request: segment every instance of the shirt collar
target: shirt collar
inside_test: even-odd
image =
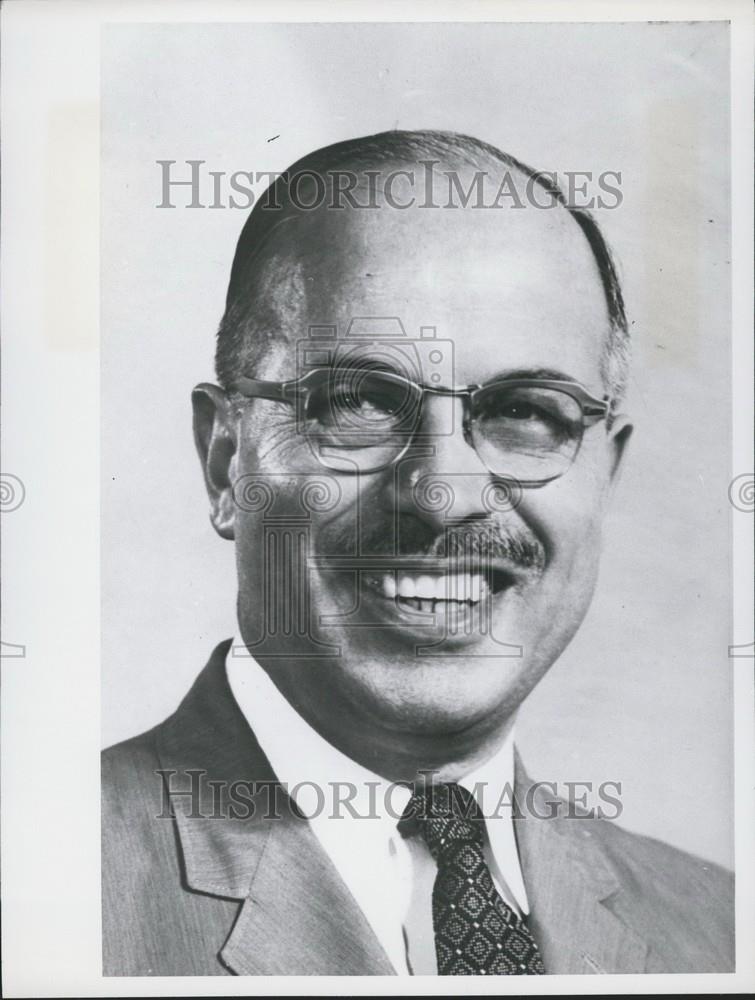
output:
[[[376,815],[391,827],[395,826],[411,796],[410,790],[387,780],[356,762],[323,738],[293,707],[281,693],[267,673],[248,652],[243,643],[237,637],[230,647],[226,665],[228,680],[234,696],[277,776],[301,810],[313,823],[330,818],[345,819]],[[372,823],[363,823],[359,826],[374,827]]]

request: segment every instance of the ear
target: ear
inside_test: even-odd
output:
[[[236,508],[233,492],[237,446],[235,419],[226,394],[217,386],[204,382],[194,388],[192,395],[194,439],[202,466],[206,488],[210,502],[210,519],[217,533],[225,539],[233,539]]]
[[[610,451],[609,491],[612,495],[619,480],[628,443],[633,431],[633,426],[626,415],[618,414],[614,419],[608,438],[608,447]]]

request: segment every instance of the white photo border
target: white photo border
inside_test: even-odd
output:
[[[441,995],[462,992],[462,985],[443,977],[106,977],[101,976],[99,830],[100,619],[99,554],[99,35],[105,23],[250,21],[731,21],[733,420],[731,479],[752,475],[753,372],[752,13],[748,0],[658,0],[658,2],[75,2],[75,0],[9,0],[2,9],[2,469],[23,483],[24,504],[3,517],[3,993],[7,996]],[[755,866],[752,586],[753,513],[733,511],[734,618],[730,651],[734,680],[738,972],[726,975],[552,976],[516,979],[511,992],[526,995],[739,992],[755,989]],[[506,982],[463,981],[463,993],[500,994]]]

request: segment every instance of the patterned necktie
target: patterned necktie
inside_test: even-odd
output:
[[[544,974],[545,970],[537,946],[527,925],[505,902],[497,891],[483,853],[483,816],[473,795],[458,784],[438,784],[412,796],[397,827],[404,836],[420,831],[438,867],[432,898],[433,921],[438,971],[439,975],[495,975]]]

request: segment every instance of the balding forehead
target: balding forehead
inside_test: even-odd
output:
[[[528,286],[528,268],[537,259],[539,283],[551,281],[555,289],[566,283],[595,298],[598,309],[605,313],[601,280],[592,251],[579,225],[562,204],[543,210],[528,204],[521,208],[409,208],[402,211],[383,203],[377,209],[332,209],[325,206],[296,216],[290,224],[278,226],[257,258],[259,290],[268,302],[290,315],[316,303],[322,309],[330,299],[337,311],[366,286],[382,284],[395,296],[395,311],[399,313],[406,290],[424,285],[429,296],[434,291],[445,295],[462,281],[467,291],[481,290],[491,282]]]

